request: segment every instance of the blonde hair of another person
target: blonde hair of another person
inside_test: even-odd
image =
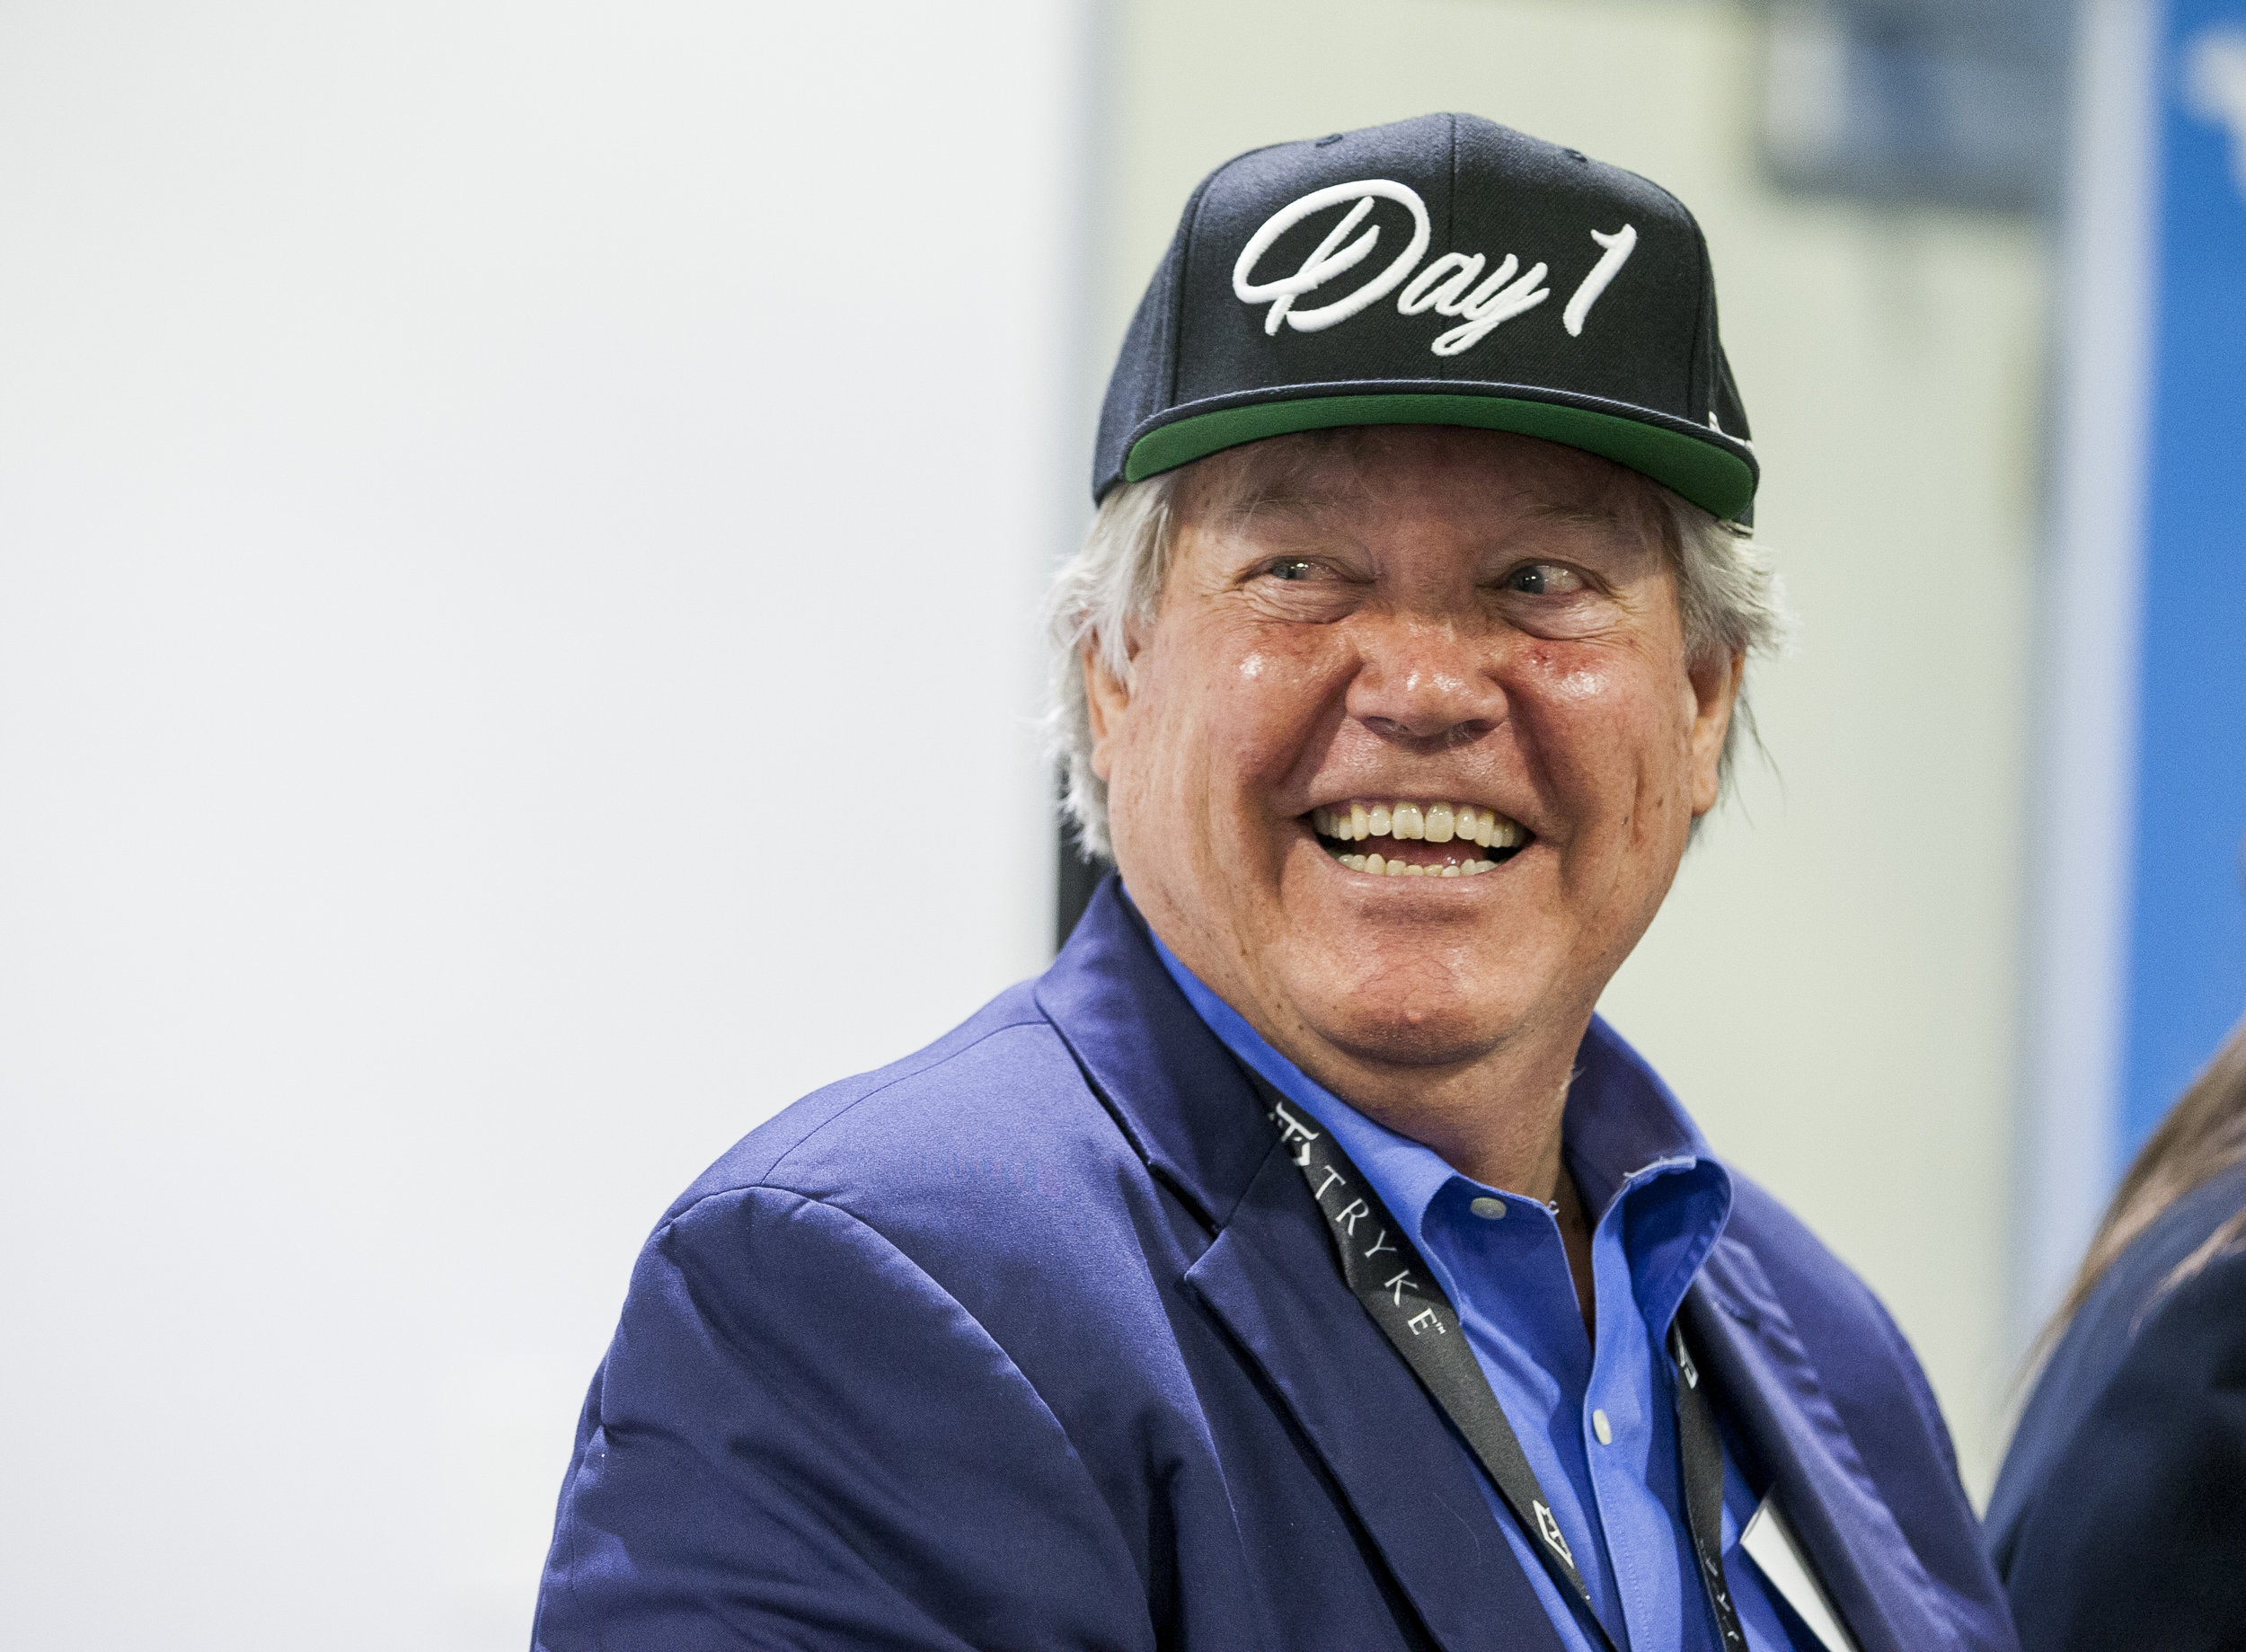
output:
[[[2222,1173],[2246,1162],[2246,1018],[2242,1020],[2144,1143],[2115,1194],[2065,1299],[2040,1341],[2045,1351],[2056,1341],[2117,1259],[2178,1201]],[[2246,1246],[2246,1207],[2241,1207],[2162,1279],[2148,1302],[2147,1310],[2224,1255]]]

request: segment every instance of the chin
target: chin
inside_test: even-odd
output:
[[[1408,1066],[1442,1067],[1477,1059],[1502,1042],[1521,1023],[1520,1007],[1501,993],[1476,993],[1455,980],[1439,985],[1399,980],[1393,975],[1332,999],[1305,1017],[1321,1037],[1360,1060]]]

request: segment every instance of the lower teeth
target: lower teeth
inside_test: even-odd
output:
[[[1496,862],[1479,859],[1462,863],[1426,866],[1397,860],[1391,861],[1375,853],[1370,855],[1342,854],[1335,857],[1344,867],[1376,876],[1436,876],[1448,878],[1476,875],[1494,869]]]

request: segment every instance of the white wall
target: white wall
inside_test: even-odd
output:
[[[606,4],[18,4],[0,13],[0,1593],[10,1648],[475,1648],[520,1646],[574,1414],[644,1230],[704,1162],[796,1092],[912,1048],[1045,959],[1051,870],[1033,737],[1036,587],[1084,465],[1062,436],[1077,44],[1068,5]]]
[[[2015,1068],[2029,637],[2043,318],[2043,248],[2027,223],[1784,200],[1760,181],[1752,139],[1757,44],[1753,7],[1707,0],[1117,0],[1101,345],[1110,350],[1191,187],[1208,168],[1251,146],[1443,110],[1472,110],[1641,172],[1676,191],[1702,218],[1716,261],[1725,333],[1765,468],[1757,528],[1776,547],[1802,623],[1799,657],[1762,673],[1755,691],[1776,773],[1749,758],[1737,804],[1705,834],[1654,929],[1609,990],[1605,1010],[1669,1075],[1721,1150],[1778,1192],[1883,1294],[1918,1348],[1950,1416],[1969,1486],[1985,1493],[2000,1452],[2008,1381],[2006,1203]]]

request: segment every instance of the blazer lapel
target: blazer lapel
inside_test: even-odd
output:
[[[1239,1065],[1201,1020],[1164,969],[1117,878],[1111,873],[1098,887],[1066,949],[1036,986],[1037,1002],[1066,1042],[1092,1089],[1139,1156],[1212,1232],[1221,1227],[1266,1153],[1273,1137]]]
[[[1481,1490],[1472,1463],[1411,1373],[1346,1287],[1325,1225],[1294,1163],[1274,1143],[1222,1231],[1185,1280],[1252,1357],[1323,1460],[1433,1639],[1452,1652],[1492,1647],[1562,1652],[1558,1636]]]
[[[1718,1377],[1718,1391],[1772,1474],[1781,1507],[1861,1652],[1919,1652],[1956,1643],[1935,1587],[1880,1497],[1757,1259],[1746,1245],[1728,1236],[1714,1248],[1683,1310],[1696,1350]]]
[[[1155,955],[1139,920],[1112,875],[1101,884],[1061,957],[1037,985],[1038,1001],[1072,1050],[1089,1082],[1153,1173],[1174,1191],[1213,1235],[1183,1282],[1255,1362],[1331,1475],[1430,1635],[1449,1652],[1503,1647],[1510,1652],[1563,1652],[1560,1639],[1481,1491],[1474,1466],[1430,1399],[1347,1287],[1322,1217],[1240,1066],[1188,1003]]]

